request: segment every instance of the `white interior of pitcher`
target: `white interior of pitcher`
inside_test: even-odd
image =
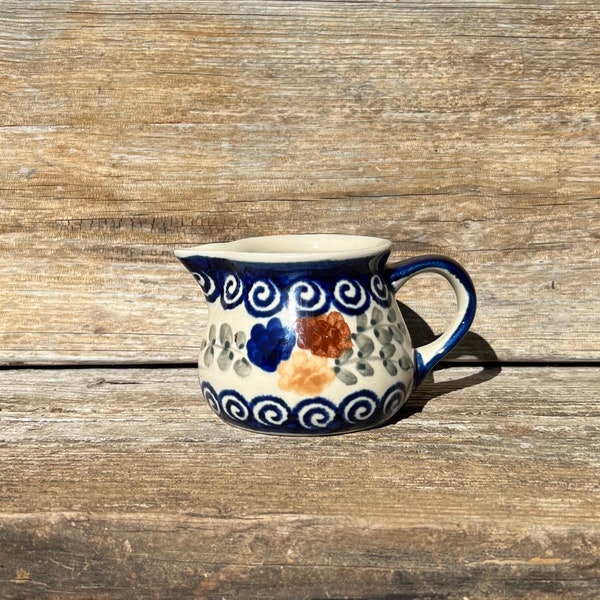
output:
[[[180,258],[186,258],[192,256],[217,257],[249,262],[280,262],[284,261],[299,262],[307,260],[337,260],[368,256],[374,256],[390,250],[391,242],[382,238],[339,234],[301,234],[297,235],[281,235],[247,238],[225,243],[212,243],[194,247],[175,250],[175,255]]]

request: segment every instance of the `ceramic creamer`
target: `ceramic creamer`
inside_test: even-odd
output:
[[[461,266],[447,257],[430,254],[387,265],[392,243],[375,237],[323,234],[258,237],[177,250],[175,254],[198,281],[208,304],[208,324],[199,359],[200,386],[208,405],[227,423],[263,433],[294,435],[335,434],[365,429],[383,424],[395,415],[415,386],[419,384],[439,360],[451,350],[467,332],[474,318],[476,299],[471,279]],[[457,298],[457,314],[445,332],[433,342],[414,349],[394,295],[410,277],[423,272],[439,273],[451,283]]]

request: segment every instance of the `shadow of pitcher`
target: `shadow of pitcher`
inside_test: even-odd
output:
[[[429,401],[445,394],[478,385],[494,378],[502,372],[497,355],[490,345],[484,338],[470,330],[448,357],[433,370],[413,392],[407,402],[387,425],[396,423],[413,415],[421,412]],[[415,347],[431,342],[436,337],[432,329],[420,315],[403,303],[398,302],[399,306]],[[466,376],[448,380],[437,384],[434,380],[434,375],[436,371],[453,368],[459,366],[466,366],[479,367],[479,371]],[[461,361],[461,357],[469,357],[468,361]]]

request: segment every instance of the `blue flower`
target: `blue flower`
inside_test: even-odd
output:
[[[296,342],[296,336],[294,330],[283,326],[279,318],[271,318],[266,325],[257,324],[252,327],[250,338],[247,344],[248,357],[251,362],[265,371],[270,372],[275,372],[280,362],[289,359]]]

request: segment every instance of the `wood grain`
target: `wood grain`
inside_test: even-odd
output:
[[[597,600],[600,577],[600,410],[597,399],[600,376],[600,153],[600,10],[593,0],[419,2],[148,0],[3,1],[0,5],[0,365],[133,365],[129,368],[0,368],[0,599],[87,600],[264,598],[268,599]],[[203,403],[194,368],[160,368],[155,364],[195,362],[207,311],[194,282],[172,256],[174,247],[252,235],[314,231],[372,234],[393,240],[393,259],[433,252],[454,256],[471,272],[479,295],[479,311],[472,331],[450,359],[488,364],[439,369],[421,385],[393,425],[341,437],[289,439],[256,435],[224,425]],[[448,323],[454,306],[450,290],[433,276],[409,283],[399,297],[416,345],[429,340]],[[573,361],[583,366],[532,366]]]
[[[600,369],[587,367],[483,369],[461,367],[436,371],[416,392],[396,423],[373,431],[328,438],[278,438],[249,433],[224,424],[201,401],[194,369],[101,369],[0,371],[0,481],[0,597],[5,598],[205,598],[241,597],[296,598],[596,598],[599,573],[600,499],[599,491],[600,421],[597,393]]]
[[[175,246],[281,232],[331,231],[382,235],[394,241],[394,258],[440,251],[460,260],[472,274],[479,292],[480,310],[473,329],[502,360],[599,360],[600,277],[598,245],[599,197],[600,14],[594,1],[405,3],[385,2],[119,2],[30,2],[6,0],[0,8],[0,282],[0,362],[5,364],[194,361],[203,331],[206,310],[193,283],[171,256]],[[439,332],[449,317],[436,304],[448,297],[434,281],[408,287],[403,299]],[[458,355],[481,358],[482,344],[466,343]]]

